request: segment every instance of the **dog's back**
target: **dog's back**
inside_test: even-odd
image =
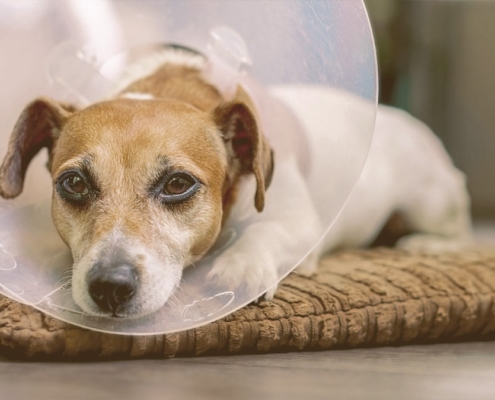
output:
[[[408,230],[428,234],[428,238],[411,240],[407,245],[422,247],[435,247],[439,243],[432,236],[451,243],[467,240],[470,235],[469,198],[466,188],[464,175],[456,169],[440,141],[426,125],[403,111],[390,107],[378,106],[375,126],[368,157],[361,174],[343,210],[325,239],[324,252],[341,247],[361,247],[371,243],[391,216],[398,213],[403,219]],[[336,89],[312,87],[282,87],[275,90],[276,96],[290,106],[305,126],[311,150],[312,172],[308,180],[308,188],[316,203],[334,198],[337,205],[352,181],[352,176],[342,169],[343,161],[352,154],[342,154],[341,140],[347,143],[347,150],[355,152],[356,166],[350,166],[359,170],[359,155],[366,151],[367,135],[373,115],[374,107],[373,103]]]

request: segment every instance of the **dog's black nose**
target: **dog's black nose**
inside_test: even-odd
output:
[[[90,269],[88,276],[88,284],[90,296],[99,307],[104,311],[110,311],[115,316],[117,316],[118,311],[130,301],[135,294],[138,286],[137,279],[137,272],[133,266],[126,264],[122,264],[112,267],[103,267],[97,264]]]

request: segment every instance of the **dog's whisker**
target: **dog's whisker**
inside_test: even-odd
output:
[[[60,275],[61,277],[65,277],[71,275],[72,275],[72,267],[70,268],[68,268],[62,271]]]
[[[197,257],[203,257],[208,254],[208,252],[204,252],[202,253],[191,253],[192,256]]]
[[[177,289],[181,291],[183,298],[185,295],[185,294],[182,287],[181,283],[185,281],[184,280],[181,276],[181,280],[180,280],[181,282],[177,285]]]
[[[61,287],[66,285],[70,282],[72,278],[69,276],[67,277],[62,277],[57,281],[55,285],[58,287]]]
[[[64,304],[64,307],[70,309],[77,309],[77,305],[73,299],[70,300],[72,301],[68,301],[67,304]],[[84,314],[84,311],[83,312]]]
[[[181,303],[177,297],[173,294],[172,293],[169,299],[171,305],[175,307],[178,311],[180,313],[184,312],[183,311],[182,306],[181,308]]]
[[[175,301],[178,305],[179,301],[176,295],[172,294],[171,293],[171,297],[170,295],[169,301],[173,302]]]

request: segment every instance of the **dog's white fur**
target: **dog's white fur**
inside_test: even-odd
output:
[[[469,198],[466,189],[464,175],[455,168],[440,141],[426,125],[401,110],[385,106],[378,106],[373,137],[368,157],[358,183],[354,189],[344,210],[324,242],[324,250],[330,250],[340,247],[360,247],[370,243],[393,211],[399,211],[405,218],[411,229],[440,238],[466,240],[470,235]],[[274,92],[283,100],[287,102],[301,119],[307,123],[312,151],[313,172],[309,179],[309,191],[318,194],[318,185],[325,180],[331,170],[333,159],[339,157],[332,152],[329,127],[344,130],[353,120],[368,119],[369,107],[357,98],[338,92],[313,88],[288,88]],[[337,192],[345,177],[333,177]]]
[[[318,261],[322,254],[343,247],[362,247],[371,243],[394,211],[400,213],[410,228],[418,233],[402,239],[399,246],[427,250],[450,250],[459,248],[469,241],[471,233],[469,210],[469,197],[466,190],[464,175],[455,168],[439,140],[427,126],[403,111],[385,106],[378,106],[374,133],[368,157],[362,173],[343,210],[324,239],[298,268],[301,273],[311,274],[316,270]],[[242,238],[217,259],[212,274],[235,285],[245,282],[256,286],[268,281],[275,281],[278,266],[283,262],[283,255],[296,244],[309,246],[317,241],[327,227],[321,225],[319,216],[311,202],[326,200],[318,198],[322,185],[333,185],[335,195],[349,184],[347,174],[336,171],[335,160],[341,159],[333,136],[343,133],[358,135],[370,120],[371,104],[351,94],[328,88],[292,86],[272,89],[272,94],[291,108],[306,129],[311,155],[311,172],[307,179],[302,178],[293,158],[277,164],[272,186],[268,192],[266,207]],[[241,198],[251,199],[255,186],[245,182]],[[233,215],[244,212],[245,204],[233,207]],[[358,146],[358,138],[347,138]],[[268,297],[273,296],[276,286],[268,292]]]
[[[84,252],[80,254],[73,254],[75,261],[74,272],[72,278],[72,293],[74,301],[78,304],[85,305],[86,312],[98,315],[100,311],[93,302],[88,292],[86,280],[88,273],[93,265],[101,259],[108,250],[120,247],[128,249],[128,256],[130,260],[137,260],[141,257],[146,257],[140,261],[146,264],[146,274],[142,274],[140,281],[140,292],[147,294],[142,296],[132,312],[136,314],[145,314],[151,310],[156,310],[162,306],[180,282],[184,261],[170,251],[175,248],[171,246],[161,246],[161,249],[151,248],[140,243],[139,238],[131,238],[124,234],[117,226],[106,238]],[[167,237],[183,245],[187,242],[187,235],[176,234],[181,231],[177,226],[173,226],[173,220],[168,220],[169,224],[164,224],[163,229],[169,231]],[[167,260],[167,268],[163,268],[163,259]]]
[[[171,49],[167,51],[158,51],[152,54],[139,59],[139,62],[134,63],[125,69],[123,76],[119,80],[116,89],[116,93],[121,91],[134,82],[151,75],[161,66],[165,64],[172,64],[197,69],[202,69],[206,64],[206,59],[202,55],[178,50]]]

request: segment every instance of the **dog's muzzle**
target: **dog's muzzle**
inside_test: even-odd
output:
[[[88,274],[87,279],[89,294],[93,300],[103,312],[110,312],[115,318],[126,307],[137,292],[138,284],[138,275],[135,267],[124,263],[112,266],[104,266],[98,263],[91,268]]]

